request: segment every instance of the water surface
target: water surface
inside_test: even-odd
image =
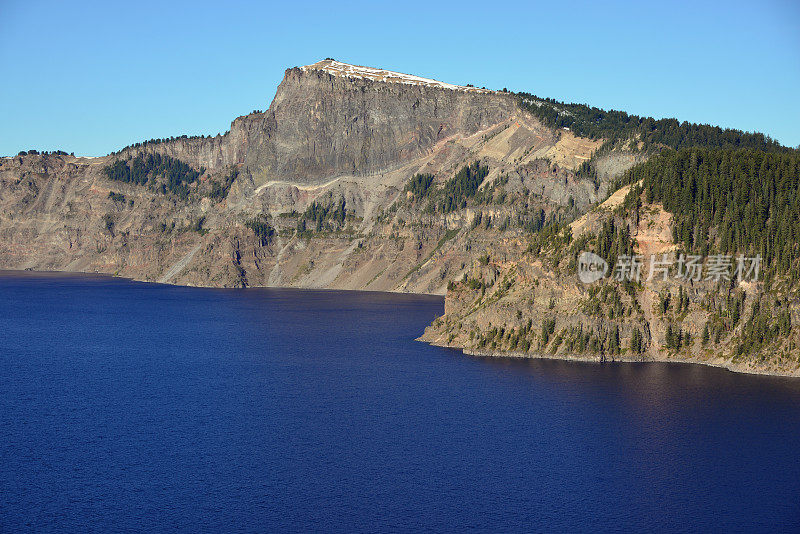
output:
[[[800,527],[800,380],[742,375],[703,366],[659,364],[601,364],[475,358],[413,341],[444,306],[440,298],[336,291],[192,289],[86,276],[5,274],[0,281],[0,531],[32,530],[333,531],[433,530],[444,531],[797,531]]]

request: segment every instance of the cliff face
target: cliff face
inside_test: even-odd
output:
[[[471,354],[502,355],[532,358],[552,358],[591,361],[665,361],[698,363],[722,367],[739,372],[800,376],[800,334],[789,326],[800,322],[800,306],[774,291],[767,290],[762,282],[749,280],[682,280],[674,277],[648,276],[649,255],[675,254],[678,248],[672,239],[672,217],[658,204],[643,204],[638,215],[630,220],[617,220],[618,225],[631,227],[635,252],[643,261],[640,282],[628,284],[619,282],[611,275],[591,283],[579,279],[574,257],[591,246],[591,239],[607,223],[630,190],[629,185],[614,193],[608,200],[568,226],[570,240],[554,235],[539,254],[519,242],[498,240],[488,245],[483,261],[475,261],[463,279],[450,286],[445,302],[445,314],[426,329],[420,339],[438,345],[460,348]],[[740,350],[757,323],[776,337],[756,351]]]
[[[611,182],[647,156],[621,148],[597,154],[603,140],[582,138],[565,129],[550,129],[516,105],[515,96],[326,60],[310,66],[288,70],[268,111],[235,118],[228,133],[211,138],[182,138],[134,146],[101,158],[79,158],[63,155],[23,155],[0,159],[0,269],[62,270],[112,273],[140,280],[219,287],[277,286],[376,290],[447,294],[445,315],[430,327],[421,339],[474,352],[584,359],[667,359],[708,363],[747,371],[798,374],[797,335],[783,336],[772,352],[745,359],[736,355],[747,320],[729,321],[732,305],[742,318],[759,302],[760,322],[769,306],[782,310],[779,328],[800,321],[800,309],[767,297],[760,286],[730,289],[723,300],[718,288],[646,285],[636,292],[609,281],[592,290],[577,282],[562,236],[537,233],[559,221],[572,220],[570,236],[575,242],[592,235],[622,200],[626,191],[618,191],[596,210],[591,206],[608,197]],[[670,218],[657,206],[649,206],[646,217],[631,222],[642,255],[672,250]],[[167,168],[157,166],[135,178],[106,172],[114,165],[130,170],[151,155],[169,156]],[[663,307],[664,298],[678,298],[681,307]],[[593,174],[579,168],[591,158]],[[709,336],[702,331],[705,323],[717,329]],[[674,327],[681,333],[676,349]]]
[[[601,142],[578,138],[566,131],[549,129],[519,109],[511,95],[326,60],[306,67],[288,69],[268,110],[235,119],[225,136],[184,138],[133,146],[100,159],[50,155],[30,155],[0,158],[0,267],[110,272],[138,279],[211,286],[277,285],[444,293],[449,279],[461,273],[486,239],[495,239],[496,227],[508,219],[504,234],[516,233],[536,215],[583,209],[604,195],[612,172],[596,183],[575,175],[576,166],[588,159]],[[425,210],[436,200],[416,198],[403,189],[415,173],[431,173],[437,192],[462,166],[477,160],[489,169],[484,188],[497,194],[450,213]],[[155,181],[145,185],[108,179],[104,171],[109,165],[149,154],[167,155],[203,173],[182,198],[159,190]],[[343,201],[347,216],[333,225],[323,220],[300,233],[309,205],[329,206]],[[257,236],[247,222],[261,217],[272,230],[268,238]],[[633,164],[624,155],[603,157],[624,168]],[[481,226],[471,226],[476,217],[483,217]],[[501,195],[515,198],[513,206]]]
[[[268,128],[264,130],[262,138],[249,148],[246,164],[257,186],[272,180],[288,181],[305,184],[317,184],[335,176],[377,174],[404,164],[431,152],[435,145],[455,136],[467,137],[501,122],[514,114],[515,105],[510,96],[497,93],[478,93],[427,86],[387,82],[333,75],[314,66],[288,69],[267,114]]]
[[[327,60],[307,67],[288,69],[268,110],[237,118],[226,135],[212,138],[179,139],[145,148],[140,151],[161,153],[214,171],[233,165],[243,165],[243,175],[256,187],[273,180],[306,185],[318,185],[338,176],[361,176],[384,173],[431,153],[437,145],[450,139],[467,137],[507,120],[518,111],[513,96],[497,92],[441,87],[424,83],[414,84],[346,76],[323,70],[333,62]]]

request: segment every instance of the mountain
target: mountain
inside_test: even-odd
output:
[[[728,240],[727,252],[751,251],[755,236],[741,230],[732,236],[718,230],[733,219],[717,204],[705,219],[679,212],[679,205],[702,205],[706,197],[672,184],[685,203],[654,194],[659,169],[668,169],[661,151],[676,153],[698,147],[739,154],[740,150],[792,160],[797,154],[764,136],[668,120],[660,121],[522,94],[465,86],[330,60],[287,70],[268,109],[236,118],[226,135],[159,139],[138,143],[98,159],[32,151],[0,159],[0,268],[102,272],[148,281],[218,287],[270,286],[317,287],[447,294],[445,315],[428,329],[422,339],[475,352],[590,359],[665,359],[701,361],[748,371],[798,374],[793,283],[716,286],[668,281],[662,286],[603,279],[596,285],[581,284],[576,277],[576,260],[583,251],[648,254],[693,249],[686,236],[707,232],[706,254]],[[753,194],[762,199],[753,221],[773,221],[770,202],[797,203],[789,195]],[[756,239],[785,241],[792,231],[780,228]],[[780,325],[757,323],[766,310],[779,312]],[[716,195],[716,204],[733,202],[726,196]],[[661,314],[654,313],[664,299],[670,301]],[[730,186],[723,179],[714,191]],[[782,278],[772,270],[770,281]]]
[[[471,254],[440,239],[473,218],[474,207],[446,214],[421,212],[404,189],[413,174],[432,174],[437,185],[450,180],[461,168],[479,159],[488,170],[487,183],[506,176],[508,194],[525,188],[533,192],[526,213],[542,207],[547,214],[583,209],[604,196],[610,175],[636,161],[633,156],[606,157],[603,179],[576,176],[575,170],[599,145],[599,141],[578,138],[565,130],[549,128],[521,108],[512,94],[460,86],[326,60],[306,67],[288,69],[268,110],[236,118],[225,136],[148,140],[101,158],[83,158],[57,154],[28,154],[4,158],[0,164],[0,265],[4,268],[110,272],[140,280],[225,287],[249,285],[346,288],[444,293],[450,277]],[[496,203],[480,206],[486,213],[522,215],[511,205]],[[344,205],[340,221],[319,212],[340,202]],[[269,236],[257,236],[247,225],[268,224]],[[317,220],[311,221],[308,210],[314,207]]]
[[[445,314],[427,329],[421,339],[437,344],[462,348],[474,354],[497,354],[608,361],[680,361],[722,366],[736,371],[800,376],[800,347],[798,338],[800,257],[796,236],[800,235],[800,154],[795,151],[773,152],[749,149],[709,149],[697,147],[678,151],[665,151],[624,173],[621,186],[608,199],[571,223],[551,226],[526,243],[491,247],[465,278],[452,283],[446,299]],[[581,268],[589,253],[607,261],[606,268],[616,267],[604,277]],[[641,263],[635,276],[633,258]]]

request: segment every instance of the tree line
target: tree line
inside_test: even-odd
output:
[[[634,138],[643,144],[642,150],[667,147],[677,150],[697,146],[712,148],[748,148],[781,152],[794,150],[783,146],[777,141],[761,133],[753,133],[704,124],[699,124],[679,121],[673,118],[657,119],[629,114],[623,111],[612,110],[608,111],[584,104],[566,103],[548,98],[543,99],[529,93],[517,93],[519,105],[540,120],[546,125],[553,128],[568,128],[579,136],[596,139],[603,138],[612,142]]]
[[[166,155],[156,154],[139,154],[134,158],[127,160],[119,160],[105,167],[103,171],[108,179],[138,185],[147,185],[156,191],[160,191],[162,194],[171,193],[182,199],[188,198],[189,192],[189,184],[193,183],[204,173],[205,169],[196,170],[186,163]]]
[[[39,151],[35,149],[30,150],[26,151],[19,151],[18,156],[35,155],[40,155],[44,156],[51,155],[65,156],[69,155],[74,157],[74,152],[68,154],[67,152],[62,150],[46,151]]]
[[[628,171],[625,180],[630,183],[642,181],[641,188],[635,186],[626,204],[643,191],[648,202],[660,202],[667,211],[673,214],[673,239],[687,251],[705,256],[711,254],[761,256],[765,276],[781,275],[793,282],[799,278],[800,238],[800,152],[780,153],[749,149],[719,149],[693,148],[676,151],[667,151]]]
[[[446,213],[466,208],[468,199],[474,196],[478,191],[479,187],[489,172],[488,166],[482,166],[478,160],[470,164],[465,166],[458,171],[455,176],[446,182],[443,187],[441,193],[441,198],[438,203],[439,212]]]
[[[173,136],[166,138],[155,138],[135,143],[128,145],[117,151],[110,154],[114,155],[129,149],[143,148],[148,146],[157,145],[178,140],[187,140],[210,139],[215,136],[209,135],[196,135],[192,136],[184,135],[179,136]],[[224,135],[230,132],[227,130]],[[224,134],[218,134],[219,136]]]

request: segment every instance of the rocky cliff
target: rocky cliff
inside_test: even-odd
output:
[[[496,125],[513,116],[518,111],[515,99],[509,94],[458,86],[412,77],[417,83],[400,78],[370,76],[371,72],[389,72],[342,64],[331,60],[326,60],[304,67],[287,69],[268,111],[237,118],[225,135],[212,138],[180,139],[148,146],[144,150],[168,155],[212,171],[238,164],[243,166],[241,175],[255,187],[274,181],[319,186],[333,177],[380,174],[412,162],[434,150],[437,145],[451,139],[466,137]],[[347,72],[337,67],[350,67]]]
[[[721,288],[675,284],[633,286],[606,281],[591,289],[575,280],[574,247],[587,245],[611,218],[632,229],[637,253],[674,251],[671,216],[655,203],[634,218],[614,213],[629,191],[612,189],[624,172],[650,157],[635,136],[616,143],[576,135],[565,127],[547,126],[527,95],[524,107],[514,95],[327,60],[304,67],[288,69],[268,110],[236,118],[226,135],[141,142],[99,159],[54,154],[24,154],[0,159],[0,268],[104,272],[146,281],[220,287],[273,286],[355,289],[447,294],[445,314],[426,331],[423,340],[480,353],[566,358],[697,361],[747,371],[798,374],[797,337],[782,330],[800,319],[797,306],[787,308],[788,298],[765,300],[762,286]],[[744,332],[768,303],[784,320],[774,327],[781,336],[757,354],[741,356]],[[591,119],[597,112],[550,105],[558,117],[573,120],[579,110]]]
[[[428,327],[420,339],[437,345],[461,348],[471,354],[592,361],[665,361],[698,363],[751,373],[800,376],[800,334],[791,326],[800,322],[800,306],[795,296],[775,288],[766,288],[764,280],[701,276],[696,280],[649,274],[654,259],[677,258],[680,248],[673,240],[673,218],[659,203],[644,203],[630,219],[621,205],[640,194],[626,185],[597,207],[532,247],[528,241],[499,240],[488,245],[485,253],[447,292],[444,315]],[[609,237],[612,220],[618,229],[630,229],[632,253],[641,258],[639,275],[627,278],[608,271],[604,277],[588,282],[579,277],[576,259],[583,251],[596,251],[602,235]]]
[[[470,239],[480,241],[483,228],[468,228],[477,213],[517,219],[521,209],[494,200],[449,213],[423,213],[423,203],[408,196],[404,188],[415,173],[431,174],[441,186],[466,164],[479,159],[489,170],[487,185],[503,177],[503,193],[524,197],[522,212],[580,210],[604,195],[611,175],[598,182],[576,176],[577,165],[591,157],[599,142],[547,127],[520,109],[512,95],[325,60],[310,66],[288,69],[268,110],[237,118],[224,136],[184,138],[138,144],[101,158],[78,158],[62,155],[22,155],[0,159],[0,267],[109,272],[138,279],[211,286],[269,285],[410,291],[444,293],[449,276],[461,271],[476,249],[465,250]],[[168,156],[200,173],[180,197],[163,188],[167,179],[151,175],[147,184],[111,179],[106,170],[117,161],[135,168],[137,158],[152,155]],[[331,205],[343,200],[346,221],[298,232],[310,205]],[[255,235],[248,223],[260,217],[271,228],[269,237]],[[619,154],[612,159],[625,168],[634,161]]]

